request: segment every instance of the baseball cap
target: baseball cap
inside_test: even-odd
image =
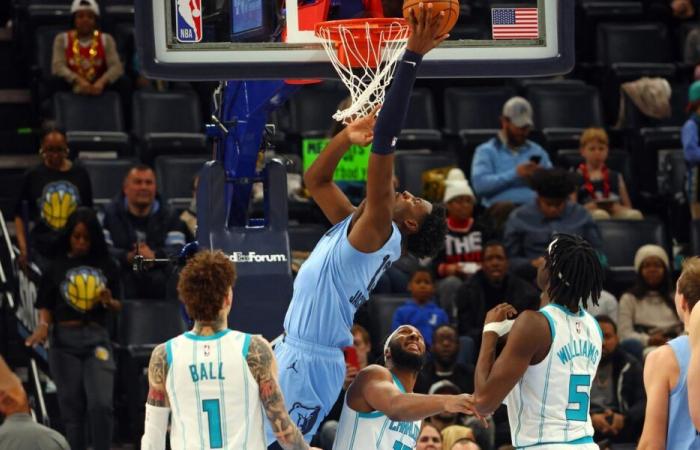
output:
[[[93,12],[96,16],[100,15],[98,3],[94,0],[74,0],[71,6],[71,11],[70,9],[71,15],[79,11],[83,11],[85,10]]]
[[[523,97],[516,96],[509,99],[503,106],[502,115],[507,118],[517,127],[533,126],[534,124],[532,116],[533,112],[530,103]]]

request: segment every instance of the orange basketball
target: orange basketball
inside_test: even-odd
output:
[[[424,8],[428,8],[428,3],[432,3],[432,9],[434,16],[440,14],[441,10],[445,12],[444,16],[441,20],[438,36],[448,33],[453,28],[457,21],[460,9],[459,0],[437,0],[433,1],[423,0],[405,0],[403,4],[403,17],[408,19],[410,9],[415,7],[417,12],[418,5],[422,2]]]

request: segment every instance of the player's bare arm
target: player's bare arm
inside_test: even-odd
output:
[[[379,411],[385,414],[389,419],[397,421],[410,421],[421,420],[427,417],[444,412],[473,414],[473,407],[472,396],[467,394],[457,395],[427,395],[408,393],[402,393],[395,385],[390,371],[384,367],[373,365],[360,372],[348,391],[348,403],[351,408],[357,411],[364,412]]]
[[[680,370],[678,363],[670,346],[663,345],[649,354],[645,360],[644,369],[644,383],[647,399],[643,431],[637,448],[641,450],[661,450],[665,448],[668,428],[668,412],[670,392],[677,382]]]
[[[168,370],[166,352],[164,344],[159,344],[153,351],[150,359],[148,371],[149,388],[147,402],[150,405],[158,407],[169,407],[169,403],[165,387],[167,368]]]
[[[476,411],[483,416],[494,412],[516,384],[523,376],[530,365],[544,358],[551,344],[551,337],[549,325],[546,318],[542,314],[532,311],[523,311],[515,321],[508,335],[507,343],[497,360],[495,356],[499,335],[495,332],[485,332],[483,337],[475,374],[475,389],[474,398]],[[515,315],[516,311],[513,307],[507,304],[502,304],[497,306],[488,313],[485,322],[490,323],[501,322]]]
[[[692,312],[688,329],[691,348],[691,356],[688,371],[688,393],[690,414],[696,430],[700,430],[700,306],[696,304]]]
[[[251,338],[247,360],[248,366],[258,384],[260,397],[262,404],[277,441],[284,450],[305,450],[309,448],[299,430],[292,421],[287,411],[282,393],[277,380],[277,365],[270,344],[263,338],[258,335]]]

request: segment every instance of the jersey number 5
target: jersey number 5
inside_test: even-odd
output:
[[[392,450],[410,450],[413,448],[403,444],[399,441],[395,441]]]
[[[207,415],[208,421],[210,448],[223,448],[220,406],[220,401],[217,399],[211,399],[207,400],[202,400],[202,408]]]
[[[576,421],[588,421],[588,415],[590,396],[590,375],[577,375],[573,374],[570,376],[569,391],[569,405],[578,405],[578,408],[568,408],[566,411],[566,416],[567,420]]]

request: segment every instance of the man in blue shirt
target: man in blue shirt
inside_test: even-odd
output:
[[[698,166],[700,163],[700,156],[699,127],[700,117],[698,114],[700,111],[700,81],[696,81],[689,87],[687,111],[691,113],[689,118],[682,127],[681,137],[687,170],[686,183],[686,191],[690,206],[691,215],[693,219],[700,219],[700,191],[698,188],[699,177],[698,176]]]
[[[496,203],[507,202],[522,204],[535,199],[535,193],[528,185],[528,180],[537,168],[551,168],[552,164],[546,151],[538,144],[527,139],[534,124],[532,117],[532,108],[529,102],[521,97],[513,97],[504,104],[500,119],[501,127],[498,135],[477,147],[471,170],[471,180],[475,193],[485,207],[490,207]]]

